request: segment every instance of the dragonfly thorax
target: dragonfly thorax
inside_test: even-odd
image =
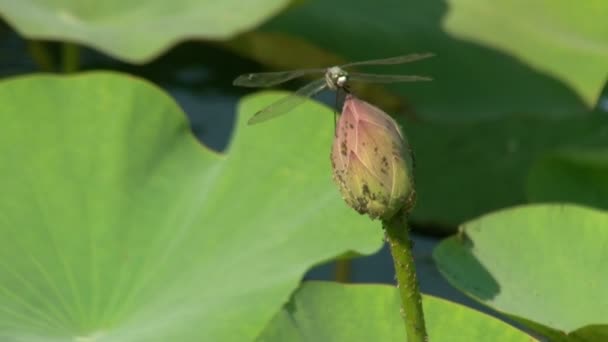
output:
[[[325,79],[328,87],[332,90],[336,90],[340,88],[344,88],[348,80],[348,73],[336,65],[332,67],[328,68],[325,74]]]

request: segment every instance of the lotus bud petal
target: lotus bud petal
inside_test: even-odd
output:
[[[408,211],[413,205],[415,195],[412,172],[412,162],[410,150],[398,125],[391,117],[377,107],[348,94],[345,100],[342,112],[338,122],[331,155],[333,171],[333,177],[346,203],[361,214],[366,214],[372,218],[390,219],[400,210]]]

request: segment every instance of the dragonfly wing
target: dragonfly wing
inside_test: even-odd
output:
[[[233,81],[233,85],[247,87],[268,87],[277,85],[288,81],[308,74],[325,72],[325,69],[303,69],[301,70],[275,72],[253,73],[240,75]]]
[[[431,53],[415,53],[411,54],[393,57],[387,58],[356,62],[346,64],[341,66],[343,68],[347,67],[369,65],[391,65],[407,63],[416,61],[428,58],[435,56],[435,54]]]
[[[323,78],[314,81],[299,89],[296,92],[277,101],[256,113],[248,122],[250,125],[259,123],[287,113],[292,109],[302,103],[308,98],[318,93],[328,86],[324,78]]]
[[[433,78],[423,76],[409,75],[386,75],[378,74],[358,73],[349,73],[349,81],[360,81],[372,83],[387,83],[406,82],[427,81],[431,81]]]

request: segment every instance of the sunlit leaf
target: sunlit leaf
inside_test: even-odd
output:
[[[232,0],[223,1],[205,0],[159,0],[137,1],[106,0],[100,1],[65,0],[56,1],[38,0],[0,0],[0,13],[5,20],[24,36],[31,39],[69,41],[92,47],[115,57],[131,62],[145,62],[155,57],[177,43],[187,39],[224,40],[255,27],[288,5],[289,0],[250,0],[246,1]]]
[[[449,0],[450,11],[445,21],[446,30],[458,37],[490,46],[520,59],[534,68],[563,82],[576,91],[584,100],[587,105],[593,106],[596,102],[608,75],[608,24],[605,19],[608,15],[608,1],[588,1],[576,3],[566,0],[535,0],[531,1],[519,0]]]
[[[406,341],[404,324],[399,313],[400,301],[398,292],[393,286],[377,285],[347,285],[335,283],[309,282],[304,284],[294,295],[292,299],[265,330],[257,342],[282,342],[286,341],[299,342],[325,341],[340,342],[367,342],[371,341],[398,342]],[[537,340],[495,318],[452,302],[430,296],[423,296],[423,304],[429,337],[431,341],[469,342],[473,341],[522,342],[531,342]]]
[[[381,228],[365,217],[357,215],[344,204],[331,180],[329,153],[333,134],[332,111],[310,101],[283,119],[256,127],[247,127],[244,122],[258,107],[282,94],[249,97],[240,104],[238,124],[227,155],[219,155],[202,146],[191,133],[182,110],[158,88],[135,78],[111,73],[95,73],[71,77],[45,76],[24,77],[0,83],[0,110],[3,119],[0,129],[0,180],[3,194],[0,198],[0,341],[153,341],[252,341],[287,299],[309,267],[350,250],[369,254],[381,245]]]
[[[487,215],[463,225],[461,233],[442,242],[434,252],[434,258],[441,272],[453,285],[478,301],[508,315],[541,332],[549,331],[570,340],[567,334],[584,327],[577,335],[591,336],[605,334],[608,326],[608,298],[605,291],[608,286],[608,273],[605,268],[608,255],[608,213],[572,205],[534,205],[506,210]]]

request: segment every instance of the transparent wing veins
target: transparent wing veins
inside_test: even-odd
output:
[[[233,85],[245,87],[268,87],[278,85],[293,79],[309,74],[325,72],[325,69],[303,69],[301,70],[274,72],[250,73],[241,75],[233,81]]]
[[[349,81],[359,81],[373,83],[386,83],[407,82],[426,81],[430,81],[433,79],[425,76],[409,75],[390,75],[376,74],[362,73],[351,72],[349,75]]]
[[[436,55],[432,53],[415,53],[413,54],[404,55],[393,57],[356,62],[349,63],[341,66],[343,68],[356,66],[373,65],[393,65],[407,63],[429,58]]]
[[[271,104],[258,112],[248,120],[248,125],[256,124],[276,117],[287,113],[292,109],[301,104],[307,99],[315,95],[327,87],[326,80],[323,78],[313,81],[289,95]]]

